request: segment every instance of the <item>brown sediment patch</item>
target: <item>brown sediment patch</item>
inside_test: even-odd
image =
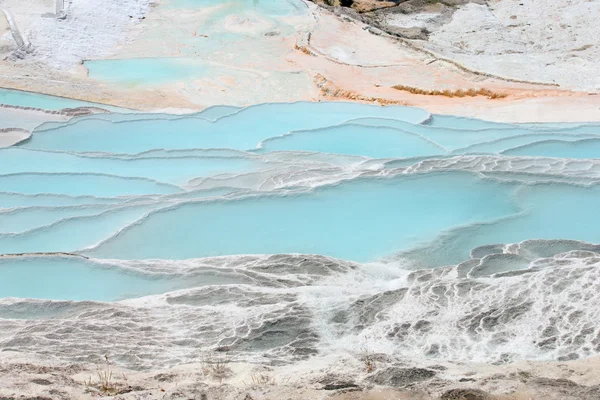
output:
[[[295,45],[295,49],[300,51],[310,56],[318,56],[306,46],[301,46],[297,44]]]
[[[317,73],[313,79],[316,85],[320,90],[322,96],[328,99],[344,99],[363,102],[375,102],[381,105],[398,105],[411,106],[411,104],[402,100],[395,100],[378,97],[366,96],[354,91],[343,89],[330,82],[329,80],[322,75]]]
[[[461,89],[455,90],[426,90],[414,87],[402,85],[394,85],[393,88],[397,90],[404,91],[414,94],[432,96],[457,97],[461,98],[464,97],[469,97],[484,96],[490,99],[501,99],[507,97],[509,93],[497,92],[484,88],[476,89],[472,88],[465,90]]]

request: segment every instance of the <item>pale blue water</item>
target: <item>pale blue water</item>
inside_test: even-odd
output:
[[[288,253],[315,254],[363,263],[407,257],[417,265],[435,267],[463,262],[473,248],[498,243],[512,243],[532,239],[564,239],[600,242],[596,227],[600,224],[598,179],[600,172],[597,125],[516,125],[430,115],[422,110],[404,107],[380,107],[348,103],[296,103],[292,104],[267,104],[244,108],[221,106],[188,116],[117,114],[80,117],[65,123],[48,123],[36,130],[29,141],[0,152],[0,254],[74,252],[97,258],[185,260],[200,257]],[[123,280],[141,291],[129,291],[114,282],[124,273],[120,268],[92,270],[85,266],[73,273],[73,266],[52,261],[43,268],[56,269],[67,285],[83,288],[77,293],[64,292],[64,298],[110,300],[173,290],[172,280],[125,275]],[[61,298],[61,292],[35,286],[19,292],[22,282],[14,266],[4,272],[13,296]],[[524,269],[522,257],[492,257],[472,272],[473,276]],[[87,288],[89,281],[115,287],[107,297]],[[31,268],[36,270],[46,258],[40,256]],[[26,257],[18,265],[25,266],[32,260]]]
[[[210,7],[218,7],[224,10],[223,13],[235,13],[237,14],[252,11],[264,16],[285,16],[297,13],[307,9],[299,0],[169,0],[165,2],[164,7],[182,9],[194,9]]]
[[[445,149],[421,137],[406,132],[383,128],[375,128],[367,129],[363,126],[357,125],[348,125],[340,127],[328,128],[310,131],[298,131],[290,134],[265,141],[262,146],[263,151],[288,150],[298,150],[366,156],[376,158],[396,158],[446,154]]]
[[[86,156],[64,153],[33,151],[21,148],[0,149],[0,157],[3,161],[0,165],[0,174],[10,174],[31,172],[61,174],[109,174],[125,178],[129,177],[144,178],[172,184],[186,184],[190,179],[206,176],[210,176],[223,173],[247,172],[256,169],[261,162],[250,158],[232,157],[193,156],[182,154],[172,154],[168,156],[153,156],[130,158],[119,158],[107,156]],[[73,183],[68,183],[72,189],[66,194],[75,194],[74,187],[82,182],[75,182],[76,177],[70,175],[62,179],[67,182],[70,178]],[[134,184],[138,184],[142,181],[136,180],[130,186],[130,181],[126,181],[127,191],[122,194],[132,194]],[[86,186],[77,194],[92,194],[93,191]],[[98,178],[84,178],[86,184]],[[154,188],[147,193],[159,193]],[[36,184],[34,190],[39,190],[40,186]],[[116,184],[110,184],[110,187],[116,189]],[[23,191],[15,187],[12,191]],[[137,192],[133,194],[142,194],[142,192]]]
[[[472,153],[498,153],[507,151],[516,156],[520,150],[522,154],[531,156],[535,154],[548,156],[539,152],[535,153],[530,149],[518,149],[521,147],[529,145],[536,144],[541,141],[548,141],[575,142],[579,141],[588,136],[594,137],[594,134],[572,134],[552,133],[548,134],[525,134],[517,136],[495,140],[485,143],[477,144],[461,149],[454,151],[459,154]],[[574,152],[574,154],[578,156],[574,158],[586,158],[583,152]],[[599,153],[593,153],[589,152],[593,157]],[[567,153],[562,153],[564,157]],[[566,149],[563,147],[563,151]]]
[[[47,173],[17,173],[0,175],[0,187],[3,191],[16,193],[31,194],[45,193],[75,196],[88,195],[102,197],[108,197],[153,194],[169,194],[181,192],[181,188],[171,185],[146,179],[129,177],[123,178],[118,176],[81,173],[63,173],[59,174]]]
[[[409,258],[417,258],[420,266],[435,266],[458,263],[468,258],[469,251],[480,246],[499,243],[516,243],[531,239],[561,239],[579,240],[594,243],[600,242],[600,231],[596,228],[600,222],[600,214],[594,209],[600,200],[600,187],[596,186],[589,187],[575,186],[567,184],[534,184],[521,188],[516,200],[523,213],[486,224],[476,224],[449,232],[443,239],[434,243]]]
[[[66,108],[73,108],[87,106],[93,106],[102,108],[113,111],[128,111],[124,109],[107,105],[77,100],[66,98],[16,90],[0,88],[0,104],[4,104],[8,105],[38,108],[48,110],[60,110]]]
[[[51,224],[63,219],[85,215],[96,215],[111,208],[111,205],[107,205],[91,204],[93,205],[67,206],[60,207],[56,206],[48,207],[22,207],[10,210],[3,210],[0,214],[0,233],[18,233],[23,232],[43,226]]]
[[[255,22],[260,21],[267,22],[267,29],[282,34],[295,34],[296,28],[285,22],[285,17],[297,15],[308,14],[308,7],[300,0],[168,0],[161,4],[162,9],[171,10],[175,9],[181,12],[192,11],[201,7],[207,10],[210,6],[210,12],[201,16],[196,32],[208,36],[210,41],[203,37],[194,37],[186,41],[183,37],[177,39],[185,41],[194,49],[207,51],[214,50],[222,52],[225,45],[235,46],[237,41],[244,41],[256,34],[248,32],[238,33],[223,28],[224,21],[232,17],[241,22],[248,21]],[[257,44],[261,46],[261,51],[268,52],[268,43],[261,39]],[[244,45],[240,51],[249,51]],[[259,38],[265,33],[258,31]]]
[[[398,118],[417,124],[428,117],[428,113],[418,109],[402,107],[379,107],[355,104],[333,103],[295,103],[291,104],[270,104],[246,108],[242,111],[221,118],[214,122],[196,118],[192,116],[171,120],[146,120],[111,122],[92,118],[82,119],[73,124],[67,124],[60,128],[42,131],[20,147],[26,148],[83,152],[104,152],[134,154],[155,149],[174,149],[225,148],[245,150],[255,149],[261,141],[296,130],[305,129],[313,129],[340,124],[358,115],[386,118]]]
[[[133,59],[101,60],[87,61],[83,64],[88,68],[90,78],[105,81],[126,87],[129,86],[133,87],[143,85],[159,85],[174,81],[188,80],[201,77],[209,71],[209,67],[200,62],[196,59],[189,58],[131,58]]]
[[[131,368],[154,368],[198,362],[200,350],[229,345],[239,361],[293,363],[310,355],[351,352],[363,345],[365,336],[392,357],[446,362],[459,360],[501,363],[516,360],[549,360],[600,355],[595,342],[600,301],[600,211],[600,124],[503,124],[446,116],[430,116],[426,111],[407,107],[381,107],[347,103],[263,104],[247,108],[219,106],[186,117],[161,114],[108,114],[79,117],[67,122],[45,124],[34,131],[32,140],[0,151],[0,350],[48,355],[69,363],[89,360],[90,354],[108,352],[115,361]],[[554,346],[538,346],[556,332]],[[401,325],[402,338],[389,336]]]
[[[565,140],[563,137],[558,140],[554,138],[549,138],[549,140],[533,143],[523,144],[522,146],[504,151],[505,155],[528,155],[546,157],[561,157],[576,158],[580,159],[585,158],[600,158],[600,138],[595,138],[575,140]]]
[[[0,234],[20,233],[44,227],[49,230],[51,225],[59,223],[65,224],[69,219],[85,216],[89,218],[84,220],[92,225],[96,224],[96,220],[108,217],[114,213],[116,204],[119,200],[114,198],[111,203],[109,198],[72,197],[56,198],[56,200],[67,200],[54,202],[48,201],[33,202],[30,206],[27,200],[31,200],[31,196],[27,197],[19,194],[13,194],[12,197],[16,197],[12,203],[0,203]],[[221,197],[233,193],[237,189],[224,187],[210,190],[193,190],[163,198],[166,206],[169,201],[174,202],[185,200],[204,199],[214,197]],[[133,207],[130,211],[135,219],[156,207],[155,203],[150,207]],[[151,201],[150,199],[133,198],[122,204],[133,206],[138,202]],[[53,198],[47,195],[35,197],[39,200]],[[119,216],[116,221],[123,222],[123,217]],[[51,227],[56,230],[59,225]],[[75,224],[81,223],[75,220]],[[116,228],[110,228],[109,232]],[[10,207],[16,205],[20,207]],[[90,222],[92,217],[94,221]]]
[[[24,207],[39,206],[65,206],[97,203],[108,204],[115,204],[119,202],[119,199],[113,198],[101,198],[93,196],[76,196],[49,194],[39,194],[27,195],[20,193],[0,192],[0,208],[8,209]]]
[[[94,250],[84,253],[96,257],[113,257],[127,259],[152,258],[179,259],[238,254],[300,253],[321,254],[354,261],[372,261],[415,244],[433,239],[439,232],[453,226],[490,220],[516,212],[511,200],[511,188],[492,182],[483,182],[469,174],[451,173],[413,177],[359,181],[318,190],[310,194],[188,204],[168,211],[155,213],[144,221]],[[198,230],[200,225],[209,225],[212,229]],[[168,242],[168,246],[159,245]]]
[[[45,252],[71,252],[93,246],[127,226],[133,224],[157,206],[156,204],[145,204],[115,208],[98,214],[87,216],[76,216],[61,219],[49,225],[39,227],[23,233],[13,234],[0,234],[0,246],[6,254],[15,254]]]
[[[101,264],[76,257],[24,257],[0,259],[0,292],[3,297],[12,297],[79,301],[83,300],[106,301],[113,301],[129,298],[162,293],[166,290],[174,290],[194,286],[242,282],[241,279],[226,278],[208,274],[201,276],[188,277],[146,273],[108,263]]]
[[[478,119],[444,115],[434,115],[432,119],[427,124],[428,126],[463,130],[480,130],[494,128],[508,128],[518,126],[515,124],[508,124],[482,120]]]
[[[81,259],[32,257],[28,258],[10,259],[0,260],[0,291],[4,297],[15,297],[72,300],[89,300],[112,301],[128,297],[159,293],[167,287],[174,288],[183,286],[183,279],[175,279],[175,283],[163,278],[133,273],[126,273],[119,269],[102,267]]]
[[[241,107],[225,106],[213,106],[204,110],[197,115],[200,117],[211,120],[216,120],[225,116],[233,114],[241,110]]]
[[[456,127],[452,126],[448,127],[428,124],[416,125],[392,119],[378,118],[360,118],[351,122],[362,125],[395,128],[401,131],[409,132],[420,135],[450,150],[460,153],[479,152],[478,147],[484,147],[481,151],[486,151],[483,142],[513,142],[515,147],[525,143],[533,143],[549,135],[570,137],[575,140],[587,137],[600,137],[600,131],[597,125],[579,125],[567,128],[560,126],[538,124],[535,128],[527,126],[493,123],[486,125],[480,120],[474,120],[474,126],[470,129],[463,129],[462,126],[472,120],[462,118],[458,118]],[[508,146],[493,148],[487,151],[495,152],[502,150],[506,150]],[[431,120],[436,122],[436,116]]]

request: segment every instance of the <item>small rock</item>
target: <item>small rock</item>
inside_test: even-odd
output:
[[[30,382],[40,385],[47,386],[52,384],[53,383],[46,379],[35,378],[37,379],[34,379]]]
[[[340,381],[341,382],[337,382],[329,383],[323,386],[323,390],[332,390],[351,389],[360,389],[360,387],[354,383],[350,382]]]
[[[451,389],[443,394],[441,397],[441,400],[490,400],[493,398],[489,394],[481,390],[477,389]]]
[[[569,354],[561,356],[559,356],[557,360],[560,361],[568,361],[577,360],[579,357],[577,353],[569,353]]]
[[[547,386],[557,388],[570,389],[577,388],[579,385],[571,380],[559,378],[560,379],[554,379],[546,378],[540,377],[542,378],[537,378],[530,383],[533,383],[542,386]]]
[[[385,31],[392,35],[407,39],[420,40],[427,40],[429,36],[429,32],[425,28],[417,27],[404,28],[402,27],[386,26]]]
[[[436,372],[432,370],[421,368],[406,368],[392,367],[375,373],[368,379],[372,382],[381,385],[399,387],[407,386],[413,383],[419,382],[433,378],[436,374]]]
[[[440,371],[444,371],[448,368],[442,365],[432,365],[427,367],[429,369]]]
[[[176,374],[168,373],[160,373],[156,375],[155,374],[154,379],[160,382],[169,382],[173,381],[176,377],[177,376]]]

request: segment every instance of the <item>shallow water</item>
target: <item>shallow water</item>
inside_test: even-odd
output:
[[[35,298],[58,300],[71,300],[112,301],[128,298],[160,293],[192,286],[197,287],[222,284],[242,283],[243,279],[228,278],[212,274],[188,276],[176,276],[124,268],[118,264],[98,263],[79,257],[58,256],[52,257],[39,257],[0,258],[0,289],[4,297]]]
[[[267,254],[290,253],[319,254],[355,261],[373,261],[421,242],[432,240],[439,232],[455,226],[492,220],[516,212],[511,200],[511,189],[493,182],[484,182],[464,172],[388,179],[368,179],[317,189],[311,193],[192,203],[152,214],[135,226],[85,254],[126,259],[143,259],[152,258],[179,259],[238,254]],[[212,228],[203,230],[197,228],[204,224]],[[159,245],[168,242],[169,246]]]
[[[202,105],[215,103],[212,99],[216,92],[232,93],[229,104],[247,104],[251,102],[276,101],[280,93],[282,99],[305,98],[312,79],[306,71],[298,70],[282,60],[286,59],[292,42],[303,33],[312,21],[307,5],[301,0],[165,0],[157,4],[150,18],[144,22],[145,29],[139,34],[138,41],[145,48],[142,53],[138,47],[125,52],[120,59],[89,60],[84,63],[91,79],[123,89],[130,87],[155,90],[172,89],[171,85],[176,85],[186,92],[189,99]],[[156,21],[177,20],[176,26],[169,30]],[[269,92],[270,98],[266,97],[265,91]],[[252,95],[245,98],[246,92]]]
[[[258,13],[268,16],[284,16],[296,13],[305,9],[299,1],[295,0],[204,0],[170,0],[165,2],[165,7],[180,9],[196,9],[210,7],[218,7],[226,10],[227,13],[233,12],[240,13],[250,11]]]
[[[100,107],[112,111],[118,111],[123,112],[128,110],[122,108],[101,104],[66,98],[16,90],[0,88],[0,104],[15,106],[29,107],[47,110],[56,111],[67,108],[73,108],[90,106]]]
[[[204,76],[208,73],[210,67],[194,59],[178,58],[131,58],[129,59],[118,59],[89,61],[85,62],[90,78],[118,84],[122,87],[133,87],[143,85],[159,85],[171,82],[185,80],[190,80]]]
[[[0,173],[4,175],[34,172],[60,174],[65,181],[69,179],[67,174],[104,174],[109,173],[122,178],[144,178],[171,184],[179,184],[184,185],[193,178],[228,173],[236,173],[255,170],[262,163],[261,159],[249,156],[243,157],[239,155],[227,157],[200,154],[194,155],[189,154],[149,155],[142,157],[113,157],[106,155],[79,155],[66,153],[35,151],[19,148],[11,148],[2,151],[3,162],[0,166]],[[90,194],[91,190],[87,189],[85,193]],[[41,187],[36,184],[36,191]],[[128,185],[128,189],[133,189]]]
[[[0,289],[5,297],[37,298],[48,299],[73,300],[77,301],[84,300],[112,301],[127,297],[158,293],[178,287],[177,283],[165,282],[164,278],[148,276],[107,267],[97,266],[83,259],[35,257],[25,258],[7,259],[0,261]],[[180,287],[184,286],[181,279],[176,279]]]
[[[406,358],[498,362],[526,359],[578,358],[599,355],[598,333],[600,265],[600,212],[600,165],[595,144],[600,138],[600,127],[593,124],[503,124],[445,116],[431,116],[423,110],[403,107],[379,107],[347,103],[263,104],[246,108],[216,107],[188,116],[113,114],[79,117],[68,122],[51,122],[38,128],[30,141],[0,151],[0,253],[14,255],[0,258],[0,328],[0,348],[50,352],[72,361],[118,340],[121,347],[112,350],[116,361],[139,369],[198,361],[197,349],[230,346],[242,360],[290,363],[316,355],[353,351],[368,344],[369,350]],[[97,326],[110,324],[112,336],[99,333],[90,338],[81,326]],[[143,339],[148,357],[130,357],[138,350]],[[66,335],[81,346],[65,348]],[[66,251],[77,256],[47,254]],[[140,332],[134,341],[127,331]]]
[[[213,121],[202,118],[202,114],[187,116],[175,119],[152,119],[141,115],[136,121],[127,118],[122,121],[98,120],[92,117],[79,119],[75,123],[41,131],[21,147],[35,149],[81,152],[101,152],[123,154],[134,154],[157,149],[176,150],[222,148],[245,150],[255,150],[262,141],[297,130],[322,128],[343,123],[357,115],[373,117],[395,117],[405,119],[412,123],[420,123],[428,118],[428,114],[422,110],[412,108],[363,106],[356,104],[330,103],[282,103],[249,107]]]

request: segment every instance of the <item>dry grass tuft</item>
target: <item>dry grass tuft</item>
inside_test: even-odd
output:
[[[396,85],[392,87],[397,90],[404,91],[414,94],[432,96],[457,97],[459,98],[468,97],[484,96],[490,99],[500,99],[505,98],[509,95],[505,93],[494,92],[488,89],[483,88],[477,89],[471,88],[467,90],[459,89],[454,91],[446,89],[442,91],[438,90],[426,90],[414,87],[402,85]]]
[[[214,354],[210,354],[202,358],[202,371],[204,375],[219,381],[219,384],[222,384],[224,379],[232,376],[232,371],[228,365],[231,361],[228,357],[222,355],[216,356]]]
[[[98,381],[96,382],[90,377],[86,382],[84,379],[84,384],[87,392],[95,392],[102,395],[111,396],[122,394],[127,386],[127,379],[125,375],[123,377],[125,384],[123,385],[116,382],[115,379],[108,355],[104,355],[105,363],[102,368],[98,367],[97,373]]]
[[[255,373],[251,375],[251,385],[246,384],[246,382],[242,381],[246,386],[255,388],[259,387],[268,386],[273,386],[277,384],[282,385],[287,385],[291,379],[291,376],[278,382],[274,376],[266,373]]]
[[[257,374],[253,374],[251,378],[252,379],[252,383],[256,386],[261,386],[274,385],[276,381],[274,377],[270,375],[266,374],[259,373]]]

